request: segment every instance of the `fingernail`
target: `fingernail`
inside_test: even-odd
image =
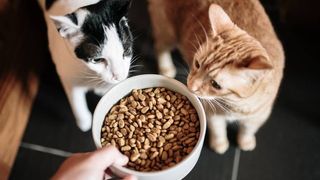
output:
[[[130,175],[126,177],[125,176],[124,180],[137,180],[137,177],[132,175]]]
[[[125,165],[129,160],[129,159],[126,155],[122,155],[122,161]]]
[[[127,156],[123,155],[122,154],[116,162],[116,164],[122,166],[127,164],[129,160],[129,158]]]

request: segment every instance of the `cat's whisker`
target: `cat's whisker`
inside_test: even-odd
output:
[[[96,85],[98,82],[99,81],[96,81],[92,82],[85,82],[87,86],[94,87],[96,87]]]
[[[217,109],[216,108],[210,101],[210,100],[205,98],[199,97],[198,97],[202,103],[202,104],[206,105],[204,104],[206,103],[210,109],[214,112],[216,112]]]
[[[130,69],[129,72],[129,76],[133,75],[134,73],[141,72],[141,70],[137,69]]]
[[[220,99],[220,101],[224,103],[224,104],[230,108],[231,107],[233,107],[238,106],[237,102],[233,102],[225,100],[221,99],[223,100]]]
[[[124,40],[124,42],[127,42],[130,37],[128,35]],[[132,39],[133,39],[133,38],[132,37]]]
[[[137,70],[135,71],[129,71],[129,73],[132,73],[141,72]]]
[[[220,109],[219,105],[217,103],[214,99],[208,99],[209,102],[215,106],[215,107]]]
[[[201,98],[199,98],[199,99],[201,103],[201,105],[202,103],[204,107],[206,102]]]
[[[206,102],[202,99],[203,98],[198,97],[200,101],[204,106]]]
[[[142,68],[144,66],[140,65],[131,65],[129,69],[130,70],[137,70]]]
[[[217,108],[215,106],[210,100],[206,100],[206,101],[212,110],[213,112],[217,112]]]
[[[78,78],[91,80],[93,79],[94,80],[100,78],[99,76],[88,75],[84,75],[86,76],[82,76]]]
[[[219,98],[218,97],[214,99],[219,102],[220,102],[225,105],[227,106],[227,103],[224,99],[220,98]]]
[[[136,34],[134,38],[133,34],[132,36],[132,41],[133,42],[141,36],[141,34]],[[127,36],[125,40],[126,41],[130,38],[131,38],[130,36]]]
[[[215,100],[216,104],[226,113],[230,113],[230,110],[225,107],[224,105],[219,102],[220,101]]]
[[[87,77],[85,78],[86,80],[84,81],[89,82],[97,81],[99,79],[97,78],[91,78]]]
[[[192,46],[193,47],[192,52],[194,55],[198,50],[198,49],[194,42],[193,43],[190,39],[189,42]]]
[[[97,82],[96,87],[100,87],[105,85],[106,82],[104,80],[100,79],[99,78],[100,82],[99,80],[98,83]]]
[[[204,26],[200,20],[196,17],[195,17],[198,23],[201,27],[204,33],[206,38],[206,42],[210,41],[209,40],[209,38]],[[206,50],[210,49],[209,48],[209,44],[207,42],[206,44]]]
[[[231,113],[231,110],[226,106],[222,103],[217,100],[218,99],[213,99],[214,103],[215,101],[216,103],[223,111],[227,113]]]
[[[204,33],[206,40],[205,46],[206,44],[205,48],[206,52],[209,48],[209,43],[207,43],[209,40],[209,38],[206,30],[204,26],[200,20],[194,15],[193,16],[198,23],[201,27],[201,28]]]
[[[130,66],[130,68],[141,67],[143,67],[143,65],[134,65]]]
[[[140,72],[142,70],[138,69],[130,69],[129,72]]]
[[[87,75],[98,75],[96,73],[88,71],[81,71],[80,73]]]
[[[90,75],[92,76],[88,75],[83,76],[85,77],[81,77],[81,79],[84,79],[86,84],[91,86],[95,86],[100,83],[102,83],[100,82],[106,83],[102,78],[96,75]]]
[[[226,112],[224,108],[222,108],[218,102],[213,99],[212,98],[210,102],[214,104],[216,106],[218,107],[216,108],[220,108],[218,109],[224,112]]]
[[[129,71],[129,75],[131,75],[136,72],[140,72],[142,70],[138,68],[143,67],[142,65],[134,65],[130,67]]]
[[[140,68],[144,66],[134,66],[135,67],[130,67],[129,71],[134,70],[139,70],[142,69]]]
[[[92,79],[99,78],[99,76],[95,75],[86,75],[80,78]]]
[[[139,61],[139,57],[140,56],[136,55],[133,57],[132,58],[130,62],[130,66],[136,62],[138,59]]]
[[[88,71],[81,71],[82,74],[94,74],[92,72]]]
[[[90,79],[85,81],[88,85],[93,84],[94,85],[100,81],[100,79]]]
[[[133,41],[137,40],[141,35],[136,35],[136,37],[133,37],[132,40]]]
[[[86,76],[80,77],[78,78],[85,79],[94,79],[99,77],[95,76],[92,76],[84,75]]]
[[[141,71],[139,69],[130,69],[129,72]]]
[[[194,34],[199,47],[197,48],[200,49],[201,53],[203,50],[203,48],[197,35],[198,34]]]
[[[130,68],[133,64],[134,66],[134,64],[138,59],[137,57],[136,59],[132,59],[130,63]]]
[[[224,98],[218,98],[216,99],[224,103],[229,106],[238,106],[238,103],[240,102],[232,100]]]

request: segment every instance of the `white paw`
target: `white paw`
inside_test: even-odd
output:
[[[92,123],[92,116],[90,112],[82,113],[84,112],[82,112],[77,119],[76,122],[79,128],[84,132],[89,131],[91,129]]]
[[[210,145],[211,149],[218,153],[218,154],[222,154],[225,153],[229,146],[229,143],[227,139],[221,139],[211,138],[210,141]]]
[[[241,149],[245,151],[253,151],[251,150],[255,149],[256,145],[256,139],[254,135],[242,135],[240,134],[238,138],[238,142],[240,149]]]
[[[160,74],[171,78],[174,78],[176,74],[176,68],[174,67],[168,67],[166,68],[160,68],[159,71]]]
[[[166,51],[161,53],[158,55],[158,61],[159,73],[162,75],[169,77],[174,78],[176,74],[176,69],[171,56],[170,51]]]

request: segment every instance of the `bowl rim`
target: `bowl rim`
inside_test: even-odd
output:
[[[183,165],[183,163],[193,156],[196,152],[195,150],[199,148],[202,140],[203,142],[205,137],[206,131],[206,117],[204,109],[202,104],[196,95],[195,95],[182,83],[178,80],[161,75],[155,74],[142,74],[144,75],[139,75],[131,77],[115,85],[108,90],[99,101],[94,111],[93,119],[93,123],[100,121],[96,117],[98,113],[97,111],[99,107],[103,105],[105,100],[112,91],[116,91],[120,87],[129,82],[133,81],[137,81],[142,79],[149,78],[160,80],[161,79],[166,81],[170,81],[176,86],[180,89],[181,88],[185,90],[185,93],[183,93],[176,91],[177,92],[184,95],[186,93],[188,95],[185,95],[195,108],[196,102],[199,106],[199,111],[196,107],[197,114],[198,112],[199,122],[202,118],[204,123],[200,123],[200,134],[197,142],[192,151],[181,161],[175,165],[166,169],[157,171],[145,172],[138,171],[127,168],[123,166],[116,165],[112,165],[111,167],[119,170],[125,173],[134,175],[147,177],[149,176],[153,176],[173,171],[179,167]],[[100,140],[95,139],[95,133],[92,125],[92,134],[93,138],[96,148],[102,148]],[[106,112],[108,113],[110,109],[107,109]],[[166,88],[169,89],[171,88]]]

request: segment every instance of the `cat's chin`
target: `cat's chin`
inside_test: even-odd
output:
[[[197,93],[192,92],[194,95],[201,99],[207,99],[208,100],[216,98],[213,96],[209,96],[201,95]]]
[[[114,80],[110,80],[112,81],[106,81],[106,83],[114,85],[119,83],[120,82],[122,81]]]

